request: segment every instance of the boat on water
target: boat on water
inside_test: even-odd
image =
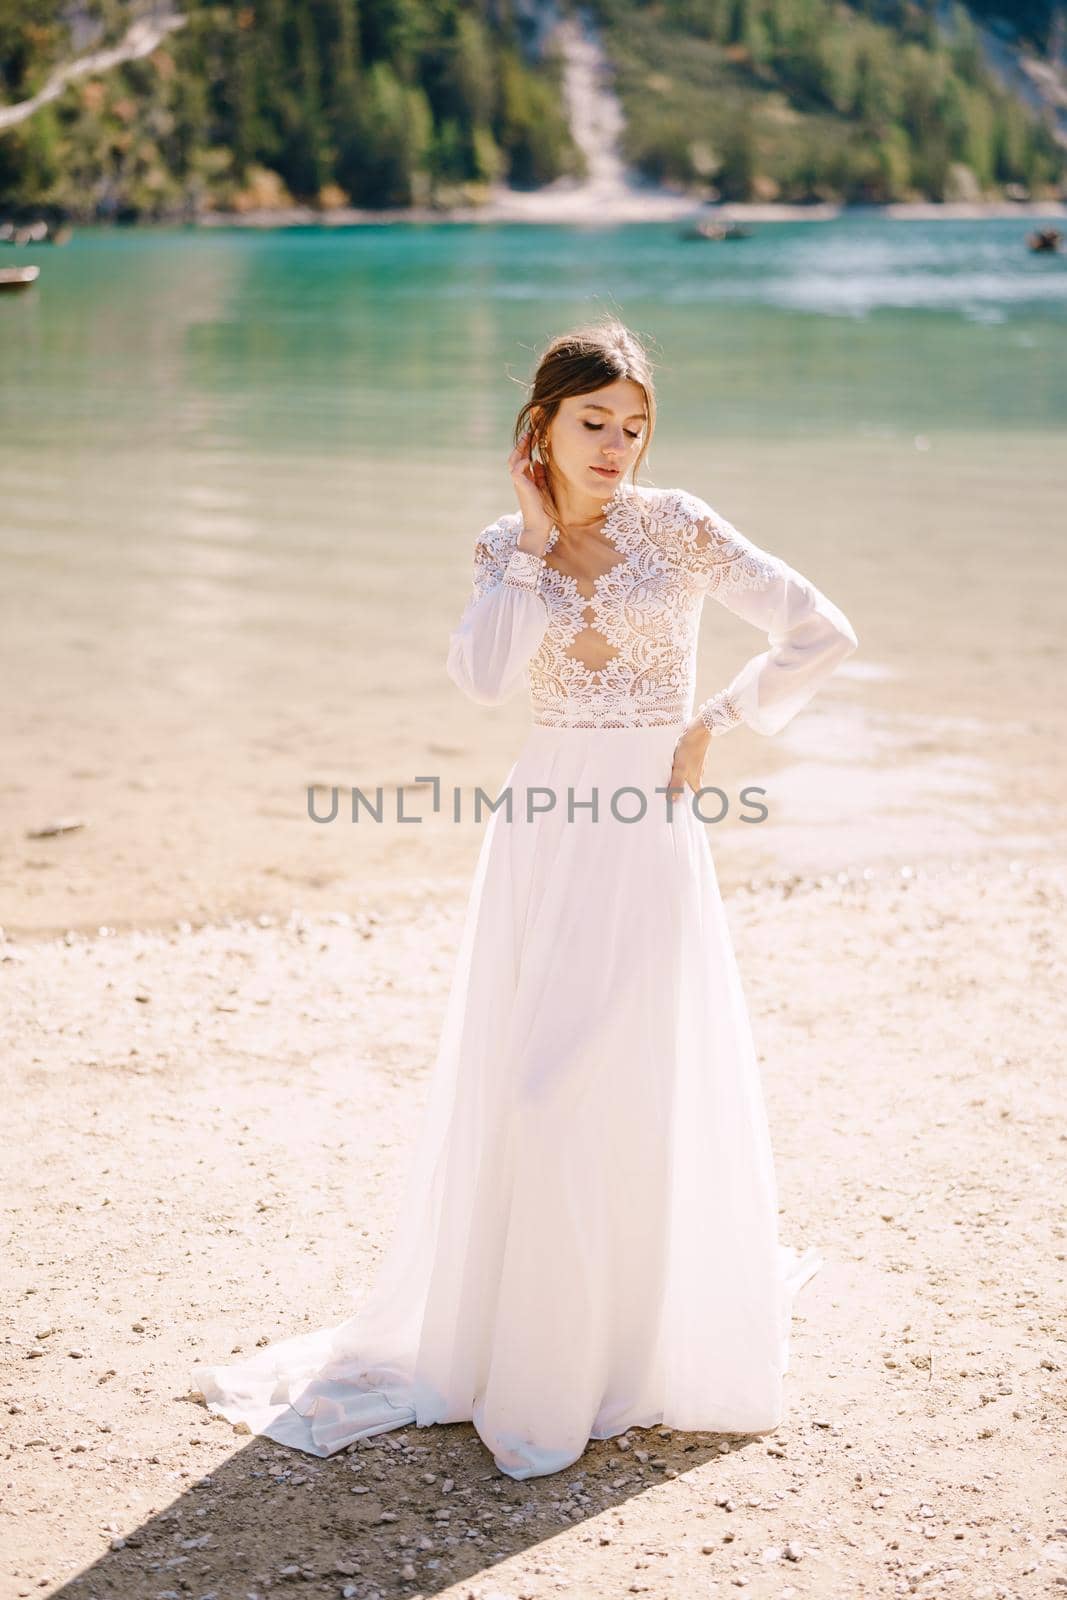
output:
[[[0,268],[0,291],[16,291],[28,288],[39,278],[40,268],[35,266]]]
[[[72,235],[71,225],[64,222],[53,223],[42,218],[30,223],[16,223],[9,220],[0,222],[0,244],[15,245],[47,244],[62,245],[68,243]]]
[[[752,235],[753,229],[736,222],[723,222],[706,219],[697,222],[680,231],[680,237],[684,240],[698,240],[719,241],[748,238]]]

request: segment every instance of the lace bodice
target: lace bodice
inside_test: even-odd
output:
[[[757,547],[699,497],[683,490],[619,484],[608,502],[602,533],[611,562],[592,579],[578,579],[553,564],[554,535],[543,557],[516,548],[522,525],[521,511],[507,512],[482,531],[476,543],[472,592],[448,646],[448,673],[463,691],[481,703],[500,703],[526,682],[535,725],[576,728],[619,728],[684,723],[693,715],[699,622],[706,594],[767,631],[769,649],[750,660],[730,683],[696,708],[713,736],[745,722],[757,732],[774,733],[811,697],[818,685],[859,644],[848,620],[822,593],[784,561]]]

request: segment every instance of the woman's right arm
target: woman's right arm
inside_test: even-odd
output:
[[[549,621],[548,607],[540,589],[545,557],[516,544],[516,529],[522,530],[521,513],[510,513],[482,530],[475,548],[472,591],[457,626],[450,635],[447,659],[447,673],[466,695],[478,704],[497,705],[509,698],[524,682],[525,669],[541,644]]]

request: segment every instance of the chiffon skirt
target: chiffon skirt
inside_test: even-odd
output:
[[[499,793],[512,796],[485,824],[440,1037],[392,1236],[368,1294],[345,1321],[283,1340],[236,1364],[194,1367],[193,1381],[211,1411],[248,1430],[317,1456],[330,1456],[358,1438],[409,1424],[471,1421],[501,1472],[517,1480],[557,1471],[578,1459],[589,1441],[660,1423],[679,1429],[758,1434],[781,1422],[793,1297],[822,1263],[817,1250],[794,1251],[780,1242],[772,1149],[749,1019],[704,823],[693,814],[688,786],[668,819],[665,790],[681,725],[595,730],[531,728]]]

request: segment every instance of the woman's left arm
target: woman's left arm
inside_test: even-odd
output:
[[[706,576],[708,593],[732,612],[765,631],[769,647],[746,661],[728,685],[699,704],[696,711],[714,738],[743,722],[758,734],[776,735],[812,698],[821,684],[859,646],[855,631],[845,614],[807,578],[780,558],[760,549],[742,536],[729,523],[715,516],[700,523],[696,552],[697,570]]]
[[[761,628],[767,636],[768,648],[750,658],[727,685],[700,703],[685,736],[693,752],[706,736],[717,737],[743,723],[760,735],[775,735],[810,701],[821,684],[859,646],[855,631],[845,614],[807,578],[782,559],[759,548],[697,496],[683,495],[683,530],[690,569],[709,594],[735,614]]]

